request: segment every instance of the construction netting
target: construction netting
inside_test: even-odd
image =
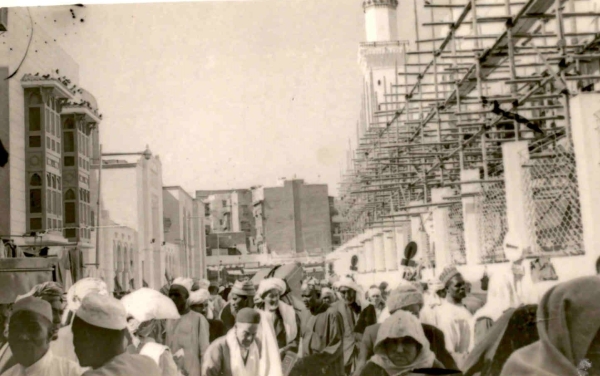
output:
[[[480,245],[479,258],[481,263],[490,263],[501,262],[506,260],[504,253],[503,242],[508,229],[506,211],[506,199],[504,182],[499,182],[488,184],[482,184],[481,193],[475,196],[475,207],[480,216],[479,225],[479,241]]]
[[[531,247],[525,250],[525,256],[555,256],[578,255],[584,254],[582,221],[575,158],[573,146],[564,138],[562,144],[556,144],[540,153],[532,153],[528,158],[524,158],[523,170],[525,205],[524,209]]]

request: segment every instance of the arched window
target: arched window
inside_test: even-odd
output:
[[[66,129],[74,129],[74,123],[73,119],[69,117],[65,120],[63,128]]]
[[[38,92],[33,92],[30,97],[29,102],[30,105],[38,105],[42,104],[42,100],[41,97]]]
[[[53,189],[57,189],[56,178],[53,174],[52,179],[52,187]]]
[[[51,187],[52,183],[51,179],[51,175],[49,172],[47,175],[47,186],[50,187]]]
[[[42,184],[42,182],[41,178],[39,174],[33,174],[31,177],[30,182],[30,186],[41,186]]]
[[[72,189],[68,189],[65,194],[65,200],[74,200],[76,199],[74,191]]]

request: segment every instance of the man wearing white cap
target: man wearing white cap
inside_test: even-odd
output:
[[[227,331],[222,321],[214,318],[214,314],[211,303],[209,290],[201,289],[191,293],[189,299],[190,309],[203,315],[207,319],[209,326],[209,342],[211,343],[218,338],[225,335]]]
[[[256,289],[251,281],[236,281],[229,294],[230,301],[226,304],[220,314],[220,319],[225,324],[227,331],[234,327],[236,321],[235,319],[237,312],[246,307],[251,308],[254,306],[253,299],[256,293]]]
[[[257,307],[265,312],[267,317],[269,317],[275,333],[281,357],[284,358],[287,351],[296,353],[298,350],[300,335],[300,320],[293,307],[281,301],[280,298],[286,291],[286,284],[282,279],[273,277],[261,280],[256,296],[260,298]]]
[[[358,353],[358,342],[354,332],[355,326],[361,311],[361,307],[357,302],[357,296],[360,292],[360,288],[355,281],[348,277],[339,280],[339,292],[343,299],[339,301],[333,306],[340,312],[343,319],[344,333],[343,341],[344,353],[344,370],[346,375],[350,375],[354,369]]]
[[[160,376],[160,371],[157,365],[150,357],[126,353],[127,314],[123,304],[113,297],[90,292],[83,300],[80,307],[77,311],[72,326],[75,351],[81,366],[93,368],[83,376],[114,376],[121,375],[136,376]]]
[[[167,320],[166,327],[166,344],[175,355],[181,350],[183,351],[183,371],[190,376],[195,375],[199,375],[202,357],[209,345],[209,325],[207,320],[200,314],[190,309],[189,304],[189,299],[193,283],[192,279],[188,278],[176,278],[170,288],[169,292],[169,296],[176,306],[181,317],[178,319]]]
[[[105,282],[96,278],[84,278],[73,284],[67,293],[67,319],[66,326],[62,327],[58,332],[58,339],[50,343],[50,348],[55,356],[63,357],[77,363],[79,362],[74,349],[73,343],[72,320],[80,306],[82,301],[89,293],[94,292],[104,295],[108,295],[108,289]]]
[[[17,363],[9,369],[2,375],[13,376],[27,375],[32,376],[52,376],[56,375],[77,376],[81,375],[81,369],[77,364],[66,359],[54,356],[50,348],[50,342],[53,335],[52,326],[53,315],[51,304],[41,299],[29,296],[18,301],[14,304],[9,326],[9,346]]]

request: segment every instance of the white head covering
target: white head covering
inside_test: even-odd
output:
[[[255,296],[262,298],[262,296],[271,290],[276,289],[282,296],[286,290],[286,284],[282,279],[273,277],[274,278],[270,278],[264,279],[260,281],[258,289]]]
[[[335,299],[336,297],[334,292],[332,289],[325,287],[321,289],[321,296],[322,298],[326,296],[330,296],[334,298]]]
[[[155,319],[176,319],[180,318],[177,308],[171,299],[157,291],[149,288],[141,288],[125,296],[121,300],[121,302],[125,308],[128,315],[130,315],[140,323]]]
[[[356,303],[360,305],[361,307],[365,307],[369,304],[364,299],[365,295],[362,289],[352,278],[348,277],[344,277],[340,279],[339,284],[339,288],[345,287],[353,290],[356,291]]]
[[[194,283],[192,279],[190,278],[186,278],[178,277],[173,281],[172,285],[179,285],[183,287],[191,294],[193,285]]]
[[[210,281],[206,279],[203,279],[199,281],[198,285],[200,289],[208,289],[208,288],[210,285]]]
[[[106,284],[103,280],[96,278],[85,278],[78,281],[74,284],[70,288],[67,293],[67,310],[74,312],[78,310],[83,300],[90,292],[94,292],[99,294],[109,296],[108,288]]]
[[[445,287],[443,283],[438,279],[437,278],[433,278],[427,281],[428,289],[431,293],[436,293],[436,292],[444,289]]]
[[[112,297],[92,292],[87,295],[83,300],[80,307],[76,312],[76,316],[87,323],[94,326],[107,329],[116,330],[121,330],[127,328],[127,314],[124,306],[120,301]]]
[[[210,300],[210,293],[205,289],[201,289],[196,291],[195,291],[190,294],[189,301],[190,305],[197,304],[201,304],[209,300]]]
[[[382,294],[380,289],[375,287],[373,287],[369,289],[367,293],[367,297],[370,298],[372,294],[374,294],[378,293],[380,295]]]

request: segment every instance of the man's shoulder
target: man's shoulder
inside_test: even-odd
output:
[[[124,353],[118,356],[103,366],[96,369],[85,372],[82,376],[105,376],[128,375],[133,376],[137,375],[144,376],[160,376],[161,374],[160,370],[155,362],[150,358],[146,356],[135,354]]]

